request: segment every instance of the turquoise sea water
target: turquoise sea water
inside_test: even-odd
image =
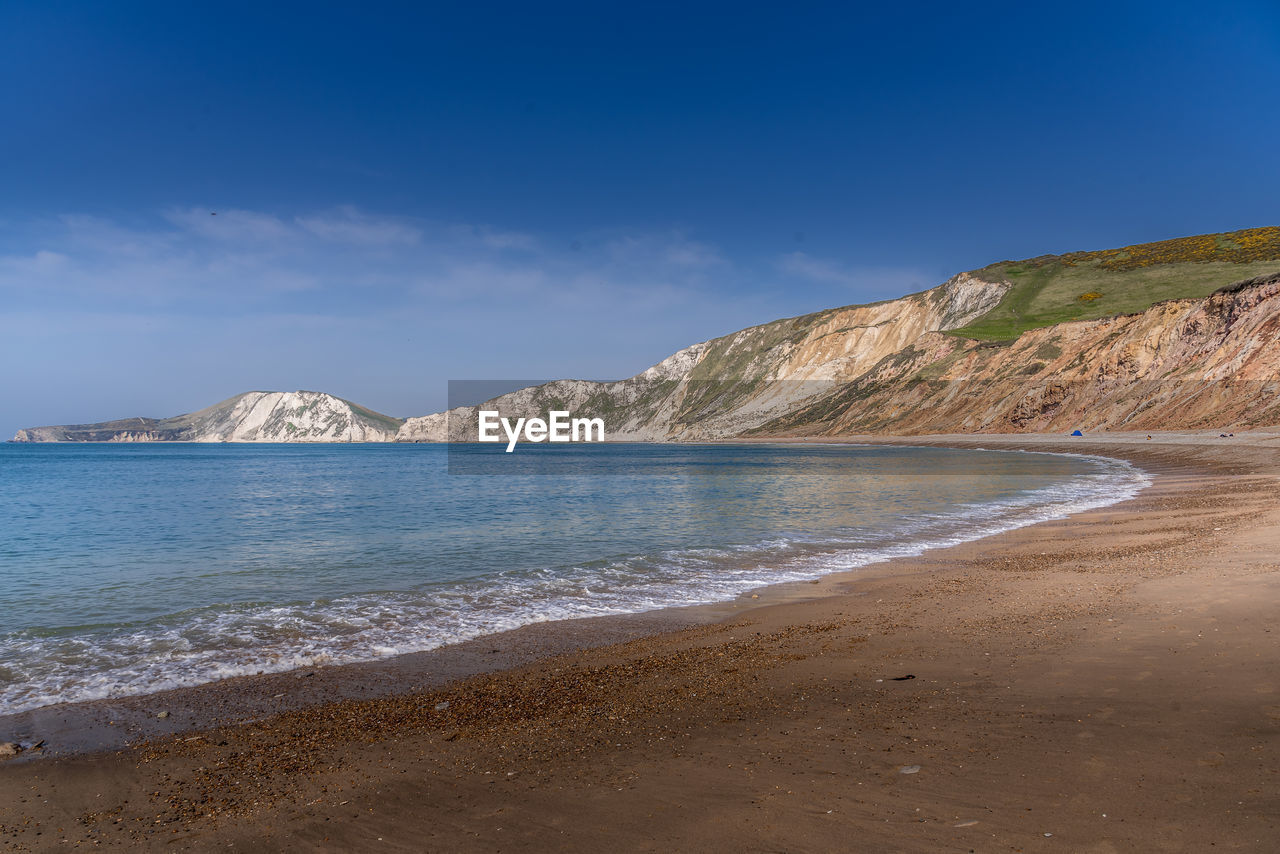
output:
[[[242,674],[414,652],[543,620],[621,613],[728,599],[764,584],[806,579],[985,535],[1129,498],[1148,482],[1142,472],[1116,461],[1026,453],[844,446],[523,445],[515,474],[511,456],[491,458],[493,476],[450,474],[444,447],[426,445],[75,445],[0,445],[0,714],[61,702],[147,692]]]

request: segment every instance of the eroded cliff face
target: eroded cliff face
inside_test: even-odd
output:
[[[13,439],[18,442],[78,441],[125,442],[181,441],[194,442],[380,442],[393,440],[402,422],[321,392],[299,391],[295,392],[248,392],[197,412],[165,419],[136,418],[95,424],[31,428],[19,431]]]
[[[610,440],[701,440],[740,436],[839,435],[862,433],[1005,432],[1230,427],[1280,424],[1280,274],[1244,281],[1204,298],[1166,301],[1137,314],[1055,325],[1026,332],[1010,343],[992,344],[947,334],[989,311],[1001,299],[1008,285],[964,274],[929,292],[874,305],[844,308],[755,327],[683,350],[638,376],[616,383],[560,381],[502,396],[482,406],[510,417],[544,416],[552,408],[605,418]],[[407,421],[397,437],[401,441],[475,441],[476,406]]]
[[[397,436],[398,441],[475,441],[479,409],[493,409],[511,418],[543,416],[551,409],[567,410],[580,417],[603,417],[610,441],[698,440],[735,436],[766,423],[854,379],[927,333],[959,327],[996,306],[1009,284],[984,281],[967,272],[934,289],[895,300],[836,309],[772,322],[686,348],[630,379],[609,383],[563,380],[502,395],[484,404],[407,420]]]
[[[1175,300],[1154,305],[1144,312],[1100,320],[1065,323],[1026,332],[1009,345],[994,346],[938,333],[926,333],[908,347],[887,357],[857,379],[753,431],[757,435],[833,435],[885,432],[904,434],[940,432],[1050,432],[1083,429],[1164,429],[1274,425],[1280,422],[1280,278],[1279,274],[1241,282],[1202,299]]]

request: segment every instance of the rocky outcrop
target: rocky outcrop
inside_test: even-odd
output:
[[[291,392],[247,392],[197,412],[165,419],[136,418],[92,424],[28,428],[17,432],[13,442],[144,442],[167,441],[207,442],[383,442],[393,440],[403,422],[325,393],[309,391]]]

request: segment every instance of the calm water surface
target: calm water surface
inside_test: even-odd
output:
[[[723,600],[765,584],[806,579],[973,538],[1129,498],[1148,482],[1144,474],[1122,462],[1040,454],[851,446],[703,446],[673,445],[522,446],[516,455],[478,461],[501,472],[491,476],[450,474],[444,447],[425,445],[72,445],[0,445],[0,714],[58,702],[152,691],[258,671],[370,659],[434,647],[542,620],[620,613]]]

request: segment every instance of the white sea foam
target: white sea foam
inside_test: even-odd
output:
[[[139,694],[208,682],[234,676],[330,664],[372,660],[426,650],[538,622],[629,613],[727,600],[765,585],[806,580],[968,541],[1128,500],[1151,482],[1144,472],[1122,461],[1098,460],[1099,471],[1003,501],[964,505],[946,512],[917,516],[896,528],[875,533],[846,531],[827,536],[774,537],[751,544],[666,551],[585,565],[498,574],[470,582],[439,584],[410,591],[378,592],[287,604],[243,604],[198,609],[156,620],[69,635],[48,636],[34,631],[13,633],[0,640],[0,712],[16,712],[57,703]]]

